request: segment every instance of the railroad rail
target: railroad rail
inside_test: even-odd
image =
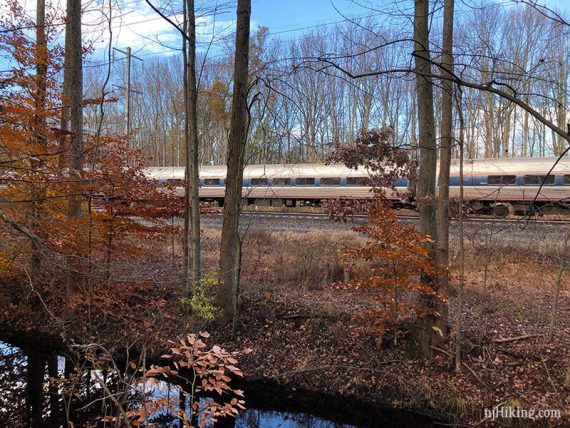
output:
[[[570,224],[570,219],[549,219],[537,217],[529,218],[525,217],[513,218],[483,217],[480,216],[476,217],[465,217],[464,220],[467,223],[489,223],[518,224],[523,225],[527,224],[540,225],[561,225]],[[286,217],[299,219],[316,220],[320,219],[324,220],[329,218],[329,214],[321,213],[298,212],[258,211],[242,211],[240,215],[261,218],[286,218]],[[419,216],[415,215],[398,215],[397,218],[402,221],[419,221]],[[365,220],[369,217],[366,215],[348,215],[346,218],[347,222],[354,220]],[[450,221],[457,221],[455,218]],[[218,215],[222,215],[221,211]]]

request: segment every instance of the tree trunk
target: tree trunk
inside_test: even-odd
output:
[[[442,79],[442,93],[441,138],[439,174],[438,184],[439,188],[437,218],[438,248],[438,260],[440,265],[447,266],[449,262],[449,184],[451,161],[451,149],[453,141],[453,84],[451,79]],[[451,78],[453,71],[453,31],[454,9],[454,0],[445,0],[444,5],[443,49],[442,58],[443,73]],[[438,280],[438,287],[440,292],[445,292],[448,285],[447,271],[441,271]],[[447,303],[442,303],[438,311],[442,319],[448,319],[448,307]],[[438,325],[445,337],[446,333],[445,325]]]
[[[43,426],[43,387],[46,364],[46,357],[36,352],[31,351],[26,352],[27,366],[27,405],[29,413],[29,427],[34,428]]]
[[[45,29],[45,0],[37,0],[36,21],[36,78],[37,82],[36,95],[36,115],[35,120],[36,130],[36,142],[39,147],[45,146],[46,142],[45,128],[46,126],[45,109],[47,84],[47,65],[48,57],[46,36]]]
[[[418,106],[418,119],[420,154],[420,169],[417,189],[421,227],[423,233],[437,240],[436,208],[435,197],[437,150],[435,135],[435,119],[433,101],[433,90],[430,67],[429,38],[429,0],[415,0],[414,33],[414,46],[416,85]],[[432,296],[422,296],[422,303],[430,309],[430,313],[419,319],[414,340],[410,351],[417,357],[432,357],[432,346],[440,344],[446,334],[446,320],[439,313],[436,301]],[[427,243],[432,261],[436,264],[437,256],[436,246],[432,243]],[[435,279],[430,277],[423,277],[423,281],[433,283]]]
[[[51,426],[55,427],[62,425],[62,410],[60,404],[58,389],[58,385],[54,382],[50,381],[48,389],[49,397],[50,420]],[[52,354],[48,356],[47,363],[48,377],[52,379],[59,379],[58,366],[58,359],[56,354]]]
[[[242,192],[244,159],[248,126],[247,103],[248,80],[249,44],[249,33],[251,9],[251,0],[238,0],[237,13],[236,46],[234,68],[234,81],[230,130],[228,145],[227,172],[225,190],[224,213],[220,255],[220,292],[218,298],[218,306],[222,307],[223,313],[219,320],[219,325],[226,325],[234,321],[237,314],[237,301],[239,286],[241,247],[238,227]]]
[[[450,77],[449,79],[443,79],[441,83],[442,87],[442,112],[441,125],[439,177],[438,184],[439,188],[438,211],[438,226],[439,262],[445,265],[448,265],[449,246],[449,183],[451,159],[451,150],[453,139],[453,84],[451,78],[453,71],[453,56],[452,52],[453,34],[454,0],[446,0],[444,4],[444,14],[442,68],[442,73]],[[442,287],[447,287],[447,277],[443,274],[440,279]]]
[[[46,119],[45,114],[47,82],[47,46],[45,30],[45,0],[37,0],[36,9],[36,83],[35,129],[36,149],[38,154],[44,155],[46,146]],[[42,186],[34,186],[31,193],[33,208],[32,223],[33,221],[32,229],[36,229],[38,221],[41,216],[41,203],[45,195]],[[39,272],[41,263],[40,253],[41,249],[38,244],[32,241],[32,254],[30,270],[31,272],[31,278],[35,280]],[[37,156],[31,163],[34,170],[42,169],[43,165],[43,161],[41,156]]]
[[[62,114],[62,127],[65,131],[69,130],[71,140],[70,153],[70,159],[67,155],[67,145],[63,145],[65,165],[69,167],[69,179],[79,182],[83,168],[84,145],[83,140],[83,90],[82,57],[81,30],[81,1],[67,0],[67,7],[65,42],[64,94],[64,106]],[[79,290],[82,279],[78,273],[80,271],[79,264],[69,260],[72,271],[67,280],[67,299]],[[70,196],[68,200],[68,218],[78,219],[82,217],[82,209],[81,198],[77,196]]]
[[[187,299],[190,295],[190,281],[194,288],[200,279],[200,222],[199,199],[199,146],[197,116],[197,95],[196,62],[196,27],[194,7],[194,0],[185,0],[184,7],[186,11],[184,33],[188,36],[184,38],[184,53],[185,67],[184,74],[185,96],[185,112],[186,116],[185,125],[186,166],[185,173],[185,210],[184,233],[184,275],[183,296]],[[190,275],[190,264],[192,267]]]
[[[465,272],[465,247],[464,243],[465,239],[464,226],[464,164],[464,126],[462,97],[460,92],[458,113],[460,121],[459,152],[459,173],[460,177],[459,208],[458,216],[459,222],[459,287],[457,301],[457,311],[455,315],[455,372],[461,372],[462,368],[461,352],[462,332],[462,317],[464,294]]]
[[[506,106],[505,111],[505,117],[502,122],[503,126],[502,143],[502,149],[503,157],[508,158],[509,156],[510,129],[512,108]]]
[[[83,106],[82,108],[83,94],[82,55],[81,32],[81,2],[74,0],[67,0],[66,32],[66,55],[69,59],[68,81],[69,85],[69,118],[71,137],[71,146],[70,173],[73,179],[79,179],[83,168],[83,156],[84,152],[83,133]],[[69,201],[69,216],[72,218],[81,218],[82,214],[81,209],[81,199],[76,197],[71,197]],[[69,45],[67,42],[69,38]]]
[[[565,270],[567,261],[568,244],[570,240],[570,228],[567,229],[564,240],[560,255],[560,261],[559,268],[556,280],[554,293],[553,306],[550,323],[548,335],[548,340],[552,341],[554,335],[554,331],[557,323],[557,316],[559,304],[559,298],[561,286],[562,276]]]

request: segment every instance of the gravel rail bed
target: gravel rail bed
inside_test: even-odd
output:
[[[565,231],[570,225],[565,222],[554,222],[535,220],[528,222],[521,220],[508,221],[488,219],[464,222],[466,239],[475,240],[491,240],[495,242],[524,244],[528,243],[545,242],[555,242],[561,240]],[[253,214],[245,212],[241,214],[240,227],[245,234],[250,230],[256,230],[281,231],[303,233],[317,230],[334,232],[351,230],[356,225],[366,223],[366,218],[360,217],[344,222],[333,221],[324,216],[309,214],[286,215],[269,213],[257,213]],[[217,214],[202,217],[202,228],[221,230],[222,226],[222,214]],[[452,221],[450,227],[451,237],[458,236],[459,226],[458,221]],[[419,220],[415,218],[405,217],[399,221],[408,224],[414,224],[419,225]]]

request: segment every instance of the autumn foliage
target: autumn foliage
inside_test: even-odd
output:
[[[368,237],[368,243],[362,248],[347,248],[344,254],[349,270],[356,279],[335,284],[336,287],[352,289],[364,293],[376,302],[373,307],[360,314],[363,324],[357,332],[373,335],[380,344],[388,329],[393,329],[393,340],[396,345],[400,328],[427,314],[430,310],[421,301],[427,297],[444,298],[435,291],[432,283],[426,282],[424,278],[436,278],[439,268],[430,259],[426,244],[431,239],[420,233],[414,225],[403,225],[398,220],[388,196],[397,197],[403,200],[410,196],[397,193],[395,182],[399,179],[405,178],[413,182],[416,178],[416,166],[409,156],[409,152],[395,145],[391,128],[383,128],[379,130],[361,131],[354,144],[340,147],[331,156],[330,161],[343,163],[349,168],[366,170],[370,176],[371,195],[372,203],[368,204],[362,201],[337,201],[327,207],[330,216],[338,220],[345,220],[351,214],[367,212],[370,223],[353,228]]]
[[[368,236],[368,242],[364,247],[346,249],[344,253],[349,268],[357,279],[342,283],[337,283],[335,286],[355,290],[365,294],[376,302],[374,307],[361,313],[360,317],[364,322],[362,327],[358,328],[358,332],[372,335],[381,343],[383,335],[389,329],[393,329],[393,339],[396,344],[400,328],[412,322],[418,317],[425,315],[428,310],[421,302],[420,297],[431,296],[442,298],[434,291],[432,284],[420,281],[421,276],[434,276],[436,273],[430,261],[428,252],[424,244],[429,238],[421,234],[414,225],[402,225],[385,199],[379,198],[369,208],[370,224],[356,226],[354,230]]]
[[[0,321],[6,330],[17,332],[28,331],[62,339],[79,366],[103,370],[126,387],[122,394],[106,394],[110,384],[105,378],[97,381],[113,410],[106,420],[116,426],[136,425],[169,404],[162,399],[133,408],[118,401],[118,397],[128,397],[137,376],[145,381],[154,375],[175,377],[178,370],[200,382],[184,393],[192,400],[185,421],[190,426],[193,415],[200,414],[199,426],[225,415],[235,415],[244,402],[236,397],[221,405],[212,400],[197,400],[198,392],[241,393],[230,388],[228,374],[239,376],[234,354],[217,347],[208,350],[200,338],[190,335],[172,347],[171,366],[146,369],[146,361],[122,372],[115,359],[126,349],[136,355],[144,349],[160,346],[177,327],[177,333],[188,328],[188,308],[180,306],[179,279],[171,270],[178,264],[174,248],[179,248],[180,227],[173,221],[183,213],[183,202],[169,188],[147,178],[142,154],[132,147],[127,137],[99,130],[85,131],[80,170],[72,167],[70,142],[74,136],[61,123],[67,101],[62,94],[63,50],[58,44],[55,22],[61,17],[47,13],[46,31],[47,47],[36,43],[35,24],[16,1],[8,1],[11,12],[1,19],[0,46],[9,64],[0,81],[0,294]],[[61,381],[63,394],[71,401],[79,401],[83,390],[81,377],[70,374],[66,364],[66,375]],[[97,105],[103,115],[107,103],[117,100],[102,98],[83,102]],[[173,319],[173,313],[183,319],[169,326],[157,326],[157,320]],[[172,251],[166,275],[163,252]],[[68,423],[75,422],[75,415],[66,406]],[[71,206],[80,206],[79,215],[71,214]],[[46,69],[45,75],[38,72],[38,65]],[[170,304],[170,314],[164,307]]]
[[[229,352],[216,345],[209,349],[203,340],[208,338],[209,334],[201,331],[198,335],[190,334],[180,340],[171,347],[171,352],[161,357],[169,363],[165,365],[154,365],[144,373],[146,377],[154,380],[163,379],[177,382],[181,393],[183,406],[179,397],[173,400],[166,397],[162,397],[150,402],[137,410],[138,416],[135,425],[139,425],[145,420],[152,420],[153,415],[165,411],[173,412],[185,427],[197,426],[204,427],[224,417],[235,417],[238,413],[238,409],[244,409],[243,391],[230,387],[231,377],[243,377],[242,371],[237,367],[237,357],[241,354],[247,354],[251,351],[247,349],[240,352]],[[214,401],[213,396],[219,398],[218,402]]]
[[[407,178],[413,181],[416,177],[416,164],[410,159],[409,151],[395,145],[393,129],[386,127],[380,129],[364,130],[359,133],[353,144],[338,145],[329,158],[329,162],[342,163],[352,169],[364,169],[369,175],[369,184],[376,189],[384,188],[394,190],[394,182],[400,178]]]
[[[353,144],[336,145],[335,149],[328,158],[328,163],[341,163],[351,169],[365,171],[369,177],[362,180],[364,185],[370,186],[372,190],[368,200],[344,199],[331,200],[324,203],[324,211],[334,220],[345,221],[353,215],[366,213],[368,208],[368,202],[375,198],[389,196],[399,199],[402,203],[413,200],[414,195],[413,186],[408,186],[408,192],[399,192],[395,186],[397,179],[407,179],[409,183],[414,183],[417,175],[417,165],[410,157],[409,151],[397,146],[394,140],[393,128],[385,127],[380,129],[374,129],[367,131],[361,130]]]
[[[128,280],[133,286],[141,286],[133,275],[133,265],[144,260],[148,243],[163,240],[177,231],[169,220],[182,209],[181,201],[158,189],[155,183],[143,176],[143,157],[120,136],[94,132],[85,134],[84,169],[78,176],[70,174],[68,164],[69,134],[60,129],[61,111],[66,102],[62,96],[61,74],[63,65],[62,48],[55,43],[55,28],[51,25],[46,26],[47,39],[50,49],[39,49],[27,29],[34,27],[17,2],[9,2],[13,13],[3,18],[2,26],[10,31],[0,33],[0,48],[9,55],[10,68],[3,73],[0,91],[2,118],[0,123],[0,233],[4,239],[0,245],[0,273],[3,279],[9,278],[14,286],[19,283],[33,290],[35,296],[43,296],[44,302],[57,318],[64,305],[69,309],[76,304],[92,304],[98,300],[98,294]],[[68,211],[71,197],[81,201],[82,213],[81,218],[69,218]],[[44,94],[34,70],[39,62],[47,68]],[[73,278],[73,295],[69,295],[69,278]]]

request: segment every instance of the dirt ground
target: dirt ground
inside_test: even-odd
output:
[[[232,340],[227,334],[218,334],[216,339],[229,347],[250,347],[254,352],[241,364],[248,376],[254,378],[268,378],[300,388],[344,394],[375,402],[384,402],[432,413],[451,423],[494,425],[484,417],[484,410],[503,404],[515,408],[540,410],[555,409],[562,411],[562,418],[527,419],[528,426],[563,425],[570,417],[570,390],[564,386],[566,373],[570,365],[570,309],[569,274],[563,275],[559,317],[553,341],[547,340],[555,283],[560,264],[557,243],[538,242],[533,247],[521,248],[498,244],[480,245],[467,241],[466,254],[465,302],[463,313],[463,351],[465,365],[462,373],[454,373],[451,357],[454,336],[452,332],[448,348],[438,352],[433,361],[409,360],[403,340],[396,347],[388,339],[379,344],[377,338],[354,334],[361,322],[358,316],[370,303],[365,294],[332,288],[328,284],[342,278],[341,247],[362,244],[362,238],[351,232],[330,234],[318,232],[306,234],[270,233],[250,233],[244,251],[243,300],[237,335]],[[449,295],[451,321],[456,315],[457,269],[454,265]],[[216,240],[213,231],[208,239]],[[501,420],[506,425],[513,421]]]
[[[240,314],[235,336],[228,330],[217,331],[207,323],[201,326],[213,335],[209,341],[233,350],[251,348],[252,352],[239,363],[248,379],[273,381],[294,388],[346,396],[371,403],[386,404],[425,413],[455,426],[494,426],[499,422],[504,426],[562,426],[570,421],[570,390],[565,384],[570,362],[570,273],[563,274],[558,321],[553,340],[547,338],[555,283],[560,264],[560,242],[539,240],[522,248],[510,242],[482,242],[477,238],[467,239],[466,255],[465,304],[462,316],[464,368],[461,373],[454,373],[452,357],[454,333],[448,338],[447,347],[438,351],[432,360],[411,360],[406,353],[406,336],[412,326],[401,326],[397,346],[392,343],[393,332],[388,332],[383,339],[357,334],[363,322],[358,315],[375,304],[370,296],[358,290],[338,289],[329,285],[344,278],[343,248],[362,245],[365,239],[354,232],[327,232],[293,233],[250,230],[244,240]],[[156,280],[161,286],[135,286],[96,293],[97,312],[89,312],[85,300],[78,304],[77,313],[84,309],[84,315],[68,322],[66,336],[91,340],[94,325],[98,339],[106,341],[110,350],[139,341],[146,341],[149,353],[160,354],[166,346],[164,340],[188,332],[192,324],[180,306],[179,277],[181,270],[178,246],[162,242],[153,249],[153,261],[129,268]],[[42,295],[43,299],[33,301],[26,286],[19,289],[4,287],[0,290],[1,305],[0,324],[3,328],[62,336],[59,325],[46,317],[43,306],[53,308],[58,304],[57,295]],[[508,419],[492,422],[485,418],[484,410],[500,405],[527,410],[560,410],[562,418]],[[217,264],[220,232],[206,229],[203,233],[203,269],[206,273]],[[452,281],[449,289],[450,321],[455,317],[457,286],[457,251],[452,251]],[[30,309],[40,316],[34,328],[20,322],[30,317]],[[28,313],[21,313],[23,300]],[[53,311],[61,320],[66,315]],[[458,247],[454,237],[452,247]]]

